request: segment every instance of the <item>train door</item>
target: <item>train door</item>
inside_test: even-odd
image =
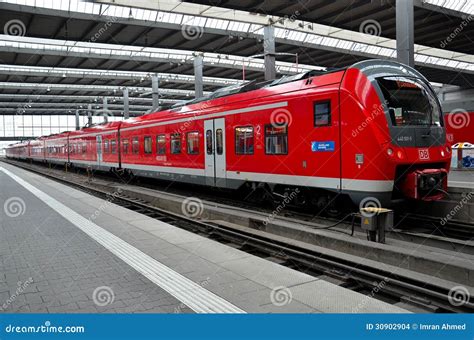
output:
[[[205,138],[205,168],[206,184],[219,187],[226,187],[226,165],[225,134],[225,119],[223,118],[216,119],[207,120],[204,122]]]
[[[102,162],[102,137],[103,136],[99,135],[97,136],[96,137],[96,142],[97,160],[97,166],[100,166]]]

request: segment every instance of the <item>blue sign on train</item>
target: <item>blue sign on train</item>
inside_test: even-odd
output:
[[[335,142],[333,141],[312,141],[311,144],[311,148],[312,152],[321,152],[334,151],[335,149]]]

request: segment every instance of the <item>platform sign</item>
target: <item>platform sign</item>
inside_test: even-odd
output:
[[[311,144],[311,148],[312,152],[330,152],[335,150],[335,142],[333,141],[312,141]]]

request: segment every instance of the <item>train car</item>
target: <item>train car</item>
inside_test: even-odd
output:
[[[124,169],[137,175],[232,189],[246,189],[254,195],[275,195],[281,197],[293,197],[298,203],[327,207],[337,198],[348,197],[357,204],[368,197],[386,205],[398,198],[433,200],[443,198],[447,183],[450,155],[440,103],[429,83],[419,72],[407,66],[392,61],[372,60],[357,63],[345,69],[321,74],[307,73],[284,78],[262,84],[248,83],[219,90],[207,97],[164,111],[126,120],[119,124],[100,125],[93,131],[72,132],[68,135],[70,145],[80,145],[88,137],[90,147],[75,157],[69,154],[69,161],[106,169]]]
[[[29,159],[36,161],[41,162],[45,161],[45,137],[41,137],[30,141],[28,145],[28,149]]]
[[[8,145],[5,149],[6,154],[5,154],[7,158],[25,160],[29,158],[29,151],[28,147],[30,142],[28,141],[22,141],[17,143]]]
[[[51,136],[44,137],[44,160],[49,163],[62,165],[69,163],[68,138],[69,132],[62,132],[62,133],[50,135]]]
[[[111,122],[111,123],[95,125],[78,131],[69,132],[69,162],[73,165],[79,167],[87,167],[98,170],[107,170],[119,168],[119,152],[118,148],[119,140],[119,128],[122,122]]]

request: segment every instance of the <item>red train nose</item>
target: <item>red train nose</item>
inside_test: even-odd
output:
[[[447,188],[447,169],[419,169],[417,170],[413,170],[405,175],[403,179],[400,182],[400,189],[406,197],[428,201],[442,199],[445,195]]]

